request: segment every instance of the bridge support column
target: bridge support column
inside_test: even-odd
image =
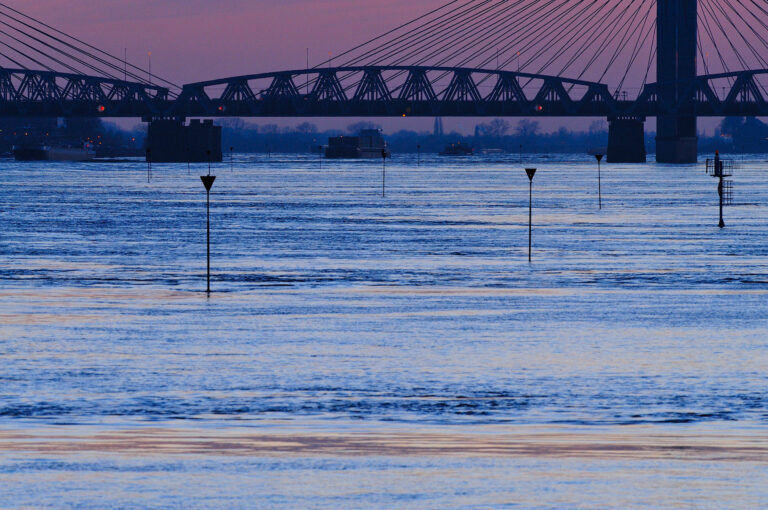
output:
[[[657,63],[658,101],[662,109],[670,113],[657,117],[657,161],[661,163],[683,164],[697,162],[697,121],[695,116],[685,113],[685,105],[691,102],[692,89],[697,73],[696,65],[697,45],[697,0],[657,0],[657,29],[658,35],[657,46],[658,50]]]
[[[607,152],[607,162],[612,163],[646,163],[646,153],[644,131],[644,120],[633,118],[616,118],[614,119],[609,119],[609,136]]]
[[[192,162],[223,162],[222,141],[222,127],[213,125],[213,120],[200,121],[195,119],[189,125],[185,125],[183,121],[171,119],[159,119],[149,121],[147,148],[151,150],[151,162],[187,163]]]

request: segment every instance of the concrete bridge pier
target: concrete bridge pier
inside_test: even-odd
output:
[[[188,126],[182,119],[148,119],[149,124],[147,141],[148,157],[152,162],[165,163],[192,163],[223,162],[222,139],[222,127],[214,125],[212,120],[192,120]]]
[[[646,163],[646,152],[644,130],[644,119],[634,118],[613,118],[609,120],[609,138],[607,152],[607,162],[612,163]]]

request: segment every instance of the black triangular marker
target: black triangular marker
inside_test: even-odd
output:
[[[529,168],[525,170],[530,180],[532,181],[537,170],[538,169],[533,168]]]
[[[210,191],[213,185],[216,178],[216,176],[200,176],[201,179],[207,191]]]

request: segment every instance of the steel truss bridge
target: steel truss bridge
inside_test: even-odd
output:
[[[768,69],[699,76],[682,96],[690,99],[679,103],[659,101],[658,84],[647,84],[636,99],[623,99],[612,94],[605,84],[544,75],[485,69],[413,66],[361,66],[275,72],[228,78],[185,85],[177,96],[172,96],[168,88],[101,77],[17,69],[0,69],[0,115],[7,117],[55,116],[62,117],[140,117],[144,118],[229,117],[431,117],[439,116],[492,117],[575,117],[640,118],[682,114],[700,117],[747,116],[768,116],[768,102],[755,78],[768,74]]]

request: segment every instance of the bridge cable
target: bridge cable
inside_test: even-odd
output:
[[[567,1],[555,6],[552,10],[538,13],[538,18],[531,20],[535,12],[505,27],[505,31],[498,31],[493,34],[495,38],[488,41],[471,55],[469,59],[479,58],[484,54],[489,55],[475,66],[483,68],[495,58],[491,52],[503,39],[508,41],[504,47],[504,52],[510,51],[521,54],[536,46],[548,46],[554,43],[549,42],[565,35],[562,31],[562,27],[571,25],[584,14],[585,9],[578,11],[569,18],[562,20],[570,13],[566,9],[561,13],[556,12],[567,6]],[[551,26],[545,31],[538,33],[535,28],[535,23],[542,19],[548,19],[551,18]],[[520,25],[528,25],[517,37],[510,39],[510,34],[514,34]],[[500,68],[506,67],[500,64]],[[535,40],[538,35],[539,41]]]
[[[582,79],[584,75],[590,68],[610,46],[621,33],[618,29],[615,33],[606,31],[601,43],[598,44],[598,51],[591,57],[578,75],[578,79]],[[631,20],[627,20],[631,23],[634,23],[634,18],[638,13],[642,5],[640,5],[631,15],[630,13]],[[624,17],[623,12],[622,15],[618,17],[618,21],[622,21]]]
[[[709,12],[712,17],[714,22],[720,30],[720,33],[726,35],[725,39],[733,52],[737,59],[744,69],[748,68],[748,65],[734,45],[730,37],[727,37],[727,32],[718,18],[709,0],[701,0],[701,5]]]
[[[412,51],[416,48],[432,47],[435,38],[444,37],[446,33],[453,34],[452,29],[466,25],[470,29],[477,30],[471,23],[475,22],[480,16],[498,8],[499,4],[498,0],[493,5],[472,13],[471,9],[466,10],[472,15],[468,16],[464,13],[447,17],[427,30],[415,30],[403,37],[396,39],[389,44],[375,49],[349,63],[349,64],[363,62],[368,57],[372,57],[386,50],[391,50],[377,61],[386,60],[397,55],[403,50]],[[485,0],[478,5],[480,6],[492,3],[492,0]],[[489,18],[483,18],[476,26],[480,26]],[[370,58],[367,62],[373,62]]]
[[[472,13],[471,8],[457,14],[455,13],[468,5],[476,2],[476,0],[471,1],[448,13],[442,16],[443,20],[431,27],[426,32],[416,33],[417,41],[427,40],[422,46],[431,46],[429,39],[440,36],[446,32],[450,33],[452,28],[466,24],[467,20],[474,18],[466,16]],[[387,60],[395,51],[399,51],[403,46],[407,46],[406,41],[413,38],[414,34],[411,32],[416,32],[422,27],[418,27],[402,37],[381,45],[378,49],[371,50],[374,55],[388,49],[393,44],[397,45],[395,50],[377,59],[371,60],[371,53],[356,58],[346,62],[341,66],[347,66],[364,62],[364,65],[372,65]],[[358,85],[357,82],[344,88],[348,90]],[[349,73],[341,78],[342,81],[355,73]],[[421,26],[428,26],[438,20],[433,20]],[[440,31],[447,23],[448,25],[448,30]],[[481,5],[489,3],[492,0],[485,0]],[[492,6],[491,9],[495,8],[497,6]],[[479,26],[483,26],[480,22]]]
[[[409,26],[430,16],[446,8],[451,5],[458,3],[461,0],[453,0],[435,9],[434,9],[415,19],[401,25],[381,35],[369,40],[350,49],[337,56],[339,58],[347,55],[372,43],[398,31],[403,28]],[[322,62],[313,68],[314,69],[324,66],[330,63],[334,59],[329,59],[323,62]],[[474,2],[472,0],[464,5],[468,5]]]
[[[75,74],[79,74],[79,70],[78,70],[59,60],[51,56],[37,48],[31,45],[0,29],[0,34],[4,35],[13,40],[35,52],[58,64],[63,66]],[[47,69],[50,71],[55,71],[50,67],[45,65],[40,62],[25,55],[27,59],[28,58],[39,65],[43,65]]]
[[[138,71],[149,74],[146,70],[142,69],[107,52],[87,43],[87,42],[65,33],[57,29],[18,10],[13,8],[2,2],[0,2],[0,7],[4,7],[9,10],[50,30],[56,33],[72,40],[86,47],[123,64],[125,66]],[[181,87],[153,74],[151,76],[161,82],[176,88],[181,88]],[[145,79],[141,82],[146,84]]]
[[[568,0],[560,0],[560,4],[547,10],[556,0],[550,0],[543,6],[538,6],[531,12],[524,13],[531,8],[531,4],[525,5],[519,12],[515,12],[501,21],[505,22],[512,17],[515,23],[504,25],[500,28],[494,24],[492,31],[483,33],[470,40],[469,45],[470,47],[480,39],[490,37],[494,37],[472,54],[455,64],[460,67],[465,66],[479,56],[497,47],[499,39],[512,32],[520,25],[526,24],[530,27],[534,26],[540,20],[554,13],[568,2]],[[445,57],[438,63],[442,64],[446,64],[466,51],[466,49],[462,49]],[[437,81],[444,79],[450,72],[445,72],[438,76]],[[525,30],[521,39],[523,42],[528,36],[529,30]],[[486,79],[479,81],[476,85],[482,85]],[[481,67],[485,64],[476,64],[472,67]],[[493,60],[494,56],[492,54],[486,61]],[[508,43],[507,48],[513,44]],[[513,40],[516,44],[519,40]],[[462,42],[467,41],[466,37]],[[431,57],[427,56],[424,60]],[[519,15],[525,13],[522,17]],[[518,19],[514,19],[516,15]]]
[[[394,63],[399,66],[406,63],[412,58],[417,56],[427,50],[433,50],[429,54],[418,59],[414,64],[419,65],[431,58],[440,54],[447,48],[453,47],[469,39],[479,32],[486,33],[494,28],[495,25],[487,26],[484,22],[498,16],[499,12],[489,12],[498,6],[495,6],[490,9],[486,9],[480,13],[485,15],[480,22],[465,28],[457,33],[449,30],[442,34],[437,34],[438,38],[425,45],[424,44],[399,57]],[[505,12],[521,4],[525,4],[525,0],[519,0],[513,4],[502,9],[501,12]],[[453,22],[453,26],[461,26],[465,23],[465,19]],[[446,43],[434,50],[433,45],[446,42]],[[446,60],[445,56],[438,65],[451,58],[450,55]],[[395,77],[402,75],[404,71],[396,73]],[[379,59],[373,63],[377,63],[385,59]],[[476,16],[468,18],[474,21]]]
[[[19,69],[28,70],[28,68],[8,55],[4,53],[0,52],[0,57],[3,57],[15,64]],[[0,66],[1,70],[2,66]]]
[[[529,34],[524,32],[525,36],[519,40],[513,40],[517,45],[518,52],[498,67],[504,68],[529,51],[534,50],[534,56],[521,65],[521,70],[525,68],[527,63],[534,61],[565,38],[570,37],[571,42],[579,30],[575,27],[580,27],[583,21],[587,20],[601,10],[604,6],[600,7],[595,13],[588,12],[595,4],[593,3],[578,11],[569,18],[561,22],[563,16],[559,16],[554,19],[560,24],[554,24],[538,39],[538,34],[535,29]],[[547,68],[549,63],[554,62],[562,53],[554,50],[548,62],[542,67]],[[492,56],[479,64],[480,68],[484,66],[493,58]],[[484,83],[491,76],[485,76],[478,84]],[[565,42],[559,48],[567,46],[569,42]],[[512,25],[509,30],[513,31],[516,27]],[[563,31],[563,27],[572,27]],[[506,33],[500,36],[505,37]]]
[[[643,89],[648,82],[648,78],[654,63],[657,58],[658,47],[653,43],[656,39],[658,34],[657,28],[657,24],[654,22],[653,30],[653,34],[651,38],[651,51],[649,51],[649,57],[643,81]]]
[[[54,69],[47,65],[28,55],[17,48],[10,45],[3,41],[0,41],[0,43],[13,51],[19,54],[28,60],[31,61],[50,72],[55,72]],[[29,70],[25,65],[24,68],[25,70]]]
[[[579,41],[579,36],[583,35],[584,23],[596,18],[605,9],[607,4],[599,4],[593,3],[588,6],[586,10],[582,11],[584,15],[568,21],[570,27],[561,34],[560,40],[566,39],[559,47],[554,48],[546,44],[542,45],[536,54],[523,64],[523,68],[527,67],[527,63],[535,61],[541,54],[550,50],[551,55],[540,67],[537,74],[542,73],[564,55],[568,48],[572,48],[575,41]],[[598,9],[591,13],[588,9],[592,9],[596,4]],[[530,47],[523,48],[522,52],[526,52]]]
[[[585,26],[580,19],[573,23],[566,33],[568,39],[557,48],[550,48],[545,45],[536,53],[522,64],[526,67],[536,61],[538,57],[551,49],[551,56],[536,69],[535,73],[540,75],[544,73],[561,58],[569,53],[574,47],[575,42],[586,37],[588,44],[593,42],[591,35],[601,28],[602,22],[599,15],[609,4],[605,3],[594,13],[586,13],[585,20],[587,28],[591,26],[592,34],[589,29],[585,30]],[[584,43],[581,48],[573,51],[573,59],[577,58],[583,54]],[[552,73],[559,77],[564,73],[563,68]],[[613,6],[615,7],[607,12],[609,17],[616,10],[618,6]]]
[[[709,23],[709,20],[702,15],[700,13],[698,16],[700,26],[704,28],[704,33],[708,36],[709,40],[717,55],[719,60],[722,67],[723,72],[730,72],[727,62],[722,53],[716,41]]]
[[[0,10],[0,15],[4,16],[55,41],[107,66],[116,71],[121,75],[125,74],[133,79],[142,83],[148,83],[143,78],[131,72],[126,71],[124,67],[119,67],[97,56],[83,50],[61,39],[51,35],[8,14]],[[103,70],[75,56],[70,53],[55,47],[4,22],[0,21],[0,24],[7,26],[44,45],[62,54],[84,66],[104,76],[117,80],[119,77]]]
[[[510,17],[518,16],[514,23],[505,25],[501,28],[495,27],[491,33],[481,34],[470,41],[470,45],[475,43],[480,39],[490,36],[494,37],[478,49],[472,54],[459,61],[458,65],[463,66],[485,53],[498,47],[499,40],[506,37],[510,32],[514,32],[518,26],[527,24],[530,28],[541,19],[545,18],[554,13],[568,2],[568,0],[560,0],[560,4],[548,10],[544,10],[554,3],[555,0],[550,0],[543,6],[539,6],[532,12],[525,13],[522,17],[520,14],[531,8],[530,4],[521,9],[519,13],[513,13]],[[505,52],[514,45],[526,40],[529,36],[530,29],[522,31],[522,36],[509,42],[505,48]],[[496,57],[491,54],[486,60],[479,64],[476,64],[472,67],[483,67],[487,62],[491,61]],[[466,50],[455,53],[449,58],[455,58]],[[451,61],[445,57],[441,63],[446,63]],[[498,68],[504,68],[500,64]]]
[[[615,12],[619,7],[619,3],[615,3],[602,18],[596,15],[592,21],[585,27],[577,27],[573,29],[580,33],[580,37],[569,43],[572,44],[580,40],[584,40],[579,47],[570,52],[570,57],[556,74],[561,77],[569,68],[577,62],[579,58],[584,56],[586,52],[598,39],[595,35],[602,29],[606,19],[610,21]],[[556,59],[550,57],[550,61],[546,62],[544,67],[540,68],[538,72],[540,73],[553,64]],[[602,14],[603,9],[608,7],[607,1],[597,13]],[[617,23],[611,23],[612,25]]]
[[[88,63],[73,57],[68,53],[45,42],[33,36],[28,35],[16,27],[14,27],[5,22],[0,19],[0,24],[18,32],[32,40],[52,50],[65,56],[98,73],[102,73],[108,77],[116,80],[116,77],[103,72],[103,71]],[[65,66],[75,74],[83,74],[81,70],[62,62],[46,53],[42,52],[48,58],[53,61]],[[4,32],[4,34],[9,35]]]
[[[639,13],[639,5],[638,10],[628,26],[627,25],[623,36],[621,42],[617,47],[606,68],[603,72],[598,81],[602,82],[608,72],[618,59],[618,58],[624,51],[639,30],[644,27],[653,9],[653,3],[651,7],[646,11],[645,16],[641,18],[640,22],[635,25],[635,18]],[[631,59],[629,64],[633,63],[633,59]]]
[[[642,28],[636,41],[635,46],[631,54],[629,62],[626,68],[617,88],[617,91],[623,89],[625,83],[629,73],[637,59],[640,55],[648,42],[651,35],[656,30],[645,30],[647,19],[654,7],[653,2],[642,25]],[[651,18],[654,26],[655,28],[655,18]],[[645,35],[643,38],[643,33],[645,31]],[[644,81],[642,85],[646,85]]]
[[[469,41],[467,45],[459,50],[442,57],[437,65],[446,65],[459,56],[467,50],[466,46],[470,47],[481,39],[485,39],[489,37],[496,37],[489,40],[486,45],[477,50],[472,54],[459,61],[456,65],[460,67],[466,65],[490,49],[492,50],[496,48],[499,40],[498,34],[514,30],[517,26],[529,22],[531,18],[537,15],[541,18],[555,11],[561,5],[547,11],[543,9],[548,7],[557,0],[549,0],[543,7],[539,6],[537,10],[527,13],[524,12],[530,9],[530,5],[525,5],[521,10],[513,12],[508,16],[499,20],[499,22],[491,26],[489,30],[473,36],[464,38],[459,42],[463,43]],[[422,58],[420,63],[425,61],[438,53],[435,52]],[[505,23],[510,19],[513,19],[517,17],[514,24],[509,25]],[[567,0],[560,0],[561,4],[567,2]],[[490,56],[488,61],[493,60],[494,56]],[[474,65],[471,67],[482,67],[482,65]],[[452,42],[440,49],[450,46]],[[519,1],[515,6],[520,5]]]
[[[721,12],[727,21],[752,53],[756,59],[759,65],[766,66],[766,62],[765,61],[754,48],[750,42],[746,39],[741,30],[738,29],[735,24],[731,17],[720,4],[719,2],[714,2],[715,7]],[[745,63],[745,70],[749,68],[749,64],[746,64],[746,59],[744,59]],[[743,17],[741,21],[745,21]],[[733,8],[732,7],[729,3],[729,7]]]

